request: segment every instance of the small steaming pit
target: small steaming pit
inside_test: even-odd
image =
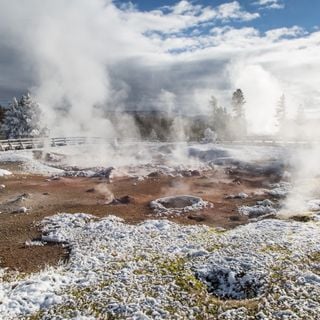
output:
[[[159,216],[176,215],[180,215],[187,212],[201,210],[205,208],[212,208],[213,204],[203,200],[202,198],[190,195],[176,195],[178,196],[173,196],[160,198],[150,202],[150,206],[153,210],[155,214]]]

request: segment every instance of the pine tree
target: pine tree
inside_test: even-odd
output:
[[[209,103],[212,108],[213,113],[213,117],[215,115],[219,107],[218,106],[218,101],[216,97],[212,95],[210,99]]]
[[[229,129],[231,133],[231,137],[234,138],[238,138],[246,136],[247,132],[247,126],[244,106],[246,102],[244,96],[244,95],[241,89],[237,89],[233,94],[231,103],[232,107],[232,111],[233,117],[231,123],[232,127],[230,128]]]
[[[213,131],[217,134],[217,139],[228,139],[230,135],[230,128],[229,128],[231,117],[227,110],[221,106],[219,106],[218,100],[213,96],[211,96],[211,98],[209,102],[212,109],[212,111],[211,115],[212,120],[211,122]]]
[[[0,105],[0,124],[3,123],[5,112],[5,108]]]
[[[37,137],[45,134],[46,130],[44,127],[42,127],[40,122],[41,112],[39,105],[34,101],[32,99],[29,93],[25,94],[27,95],[23,95],[19,101],[15,97],[9,105],[5,113],[5,116],[2,128],[5,135],[8,139],[11,139],[27,137]]]
[[[233,94],[232,99],[232,108],[233,114],[235,118],[244,118],[245,116],[244,106],[246,102],[242,91],[241,89],[237,89]]]
[[[286,119],[286,101],[285,96],[283,93],[278,102],[276,110],[276,121],[277,121],[276,125],[278,126],[279,130],[283,129]]]

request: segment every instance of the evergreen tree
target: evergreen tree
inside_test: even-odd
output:
[[[211,96],[211,98],[209,102],[212,109],[211,118],[212,127],[213,129],[219,137],[223,136],[223,134],[225,130],[225,121],[223,113],[223,108],[219,107],[218,102],[218,101],[215,96]]]
[[[233,118],[232,119],[232,126],[233,127],[229,128],[231,133],[231,137],[236,138],[242,137],[246,135],[247,131],[247,127],[245,115],[245,111],[244,106],[246,102],[244,96],[244,95],[241,89],[238,89],[233,93],[232,98],[232,102],[231,100]]]
[[[151,131],[150,136],[149,134],[149,139],[152,141],[157,141],[159,140],[158,135],[155,129],[153,128]]]
[[[20,138],[27,137],[37,137],[46,134],[46,129],[42,127],[40,122],[41,112],[39,105],[34,101],[32,99],[29,93],[25,94],[27,95],[23,95],[19,101],[15,97],[9,105],[5,113],[5,116],[2,128],[5,135],[8,139]]]
[[[0,105],[0,124],[2,124],[4,119],[5,113],[5,108]]]
[[[218,103],[218,101],[216,97],[212,95],[209,102],[210,106],[212,107],[213,115],[214,116],[219,108]]]
[[[276,110],[276,121],[277,121],[276,125],[278,126],[279,130],[282,130],[284,126],[286,119],[286,101],[285,96],[283,93],[278,102]]]
[[[241,89],[238,89],[233,93],[232,98],[232,108],[233,114],[235,118],[244,118],[245,116],[244,106],[246,102],[242,91]]]
[[[230,114],[228,114],[226,109],[221,106],[219,106],[218,101],[214,96],[212,96],[209,103],[212,108],[212,120],[211,122],[213,131],[217,134],[217,139],[228,139],[230,136],[230,126],[229,128],[231,118]]]

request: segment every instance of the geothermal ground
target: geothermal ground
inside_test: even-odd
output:
[[[290,161],[290,150],[278,147],[231,147],[208,145],[144,143],[115,146],[66,147],[29,151],[4,152],[0,154],[0,278],[0,319],[284,319],[317,319],[320,309],[320,227],[319,220],[320,204],[319,179],[312,176],[312,186],[307,195],[300,196],[308,180],[292,182],[293,165]],[[296,208],[292,208],[287,200],[302,198]]]

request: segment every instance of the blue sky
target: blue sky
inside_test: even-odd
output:
[[[246,22],[234,22],[231,24],[238,27],[245,25],[257,28],[263,32],[270,29],[285,27],[291,27],[297,25],[302,27],[309,31],[311,31],[320,24],[320,0],[288,0],[278,1],[279,5],[283,5],[284,9],[273,9],[263,5],[257,5],[255,0],[239,0],[239,2],[244,9],[250,12],[260,12],[261,17],[252,21]],[[160,1],[148,0],[133,0],[130,2],[135,5],[138,10],[145,11],[154,10],[163,6],[171,6],[179,1],[158,0]],[[229,3],[233,1],[217,0],[195,0],[191,3],[197,4],[201,4],[205,6],[210,6],[214,7],[225,3]],[[128,1],[117,0],[116,3],[119,4],[128,3]]]

